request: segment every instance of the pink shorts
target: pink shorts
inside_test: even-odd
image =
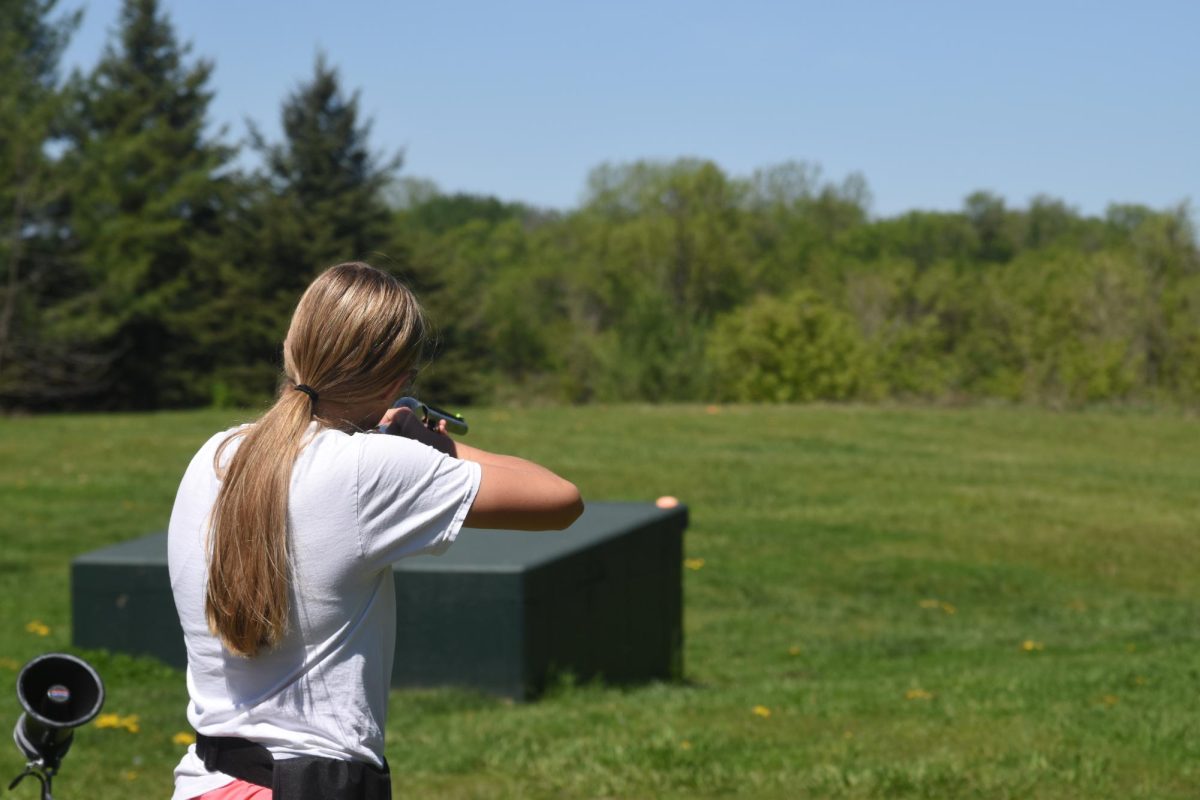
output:
[[[236,778],[234,781],[219,788],[205,793],[194,800],[272,800],[272,790]]]

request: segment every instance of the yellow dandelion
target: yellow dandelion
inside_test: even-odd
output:
[[[1133,680],[1134,684],[1138,686],[1142,686],[1146,684],[1147,680],[1144,676],[1135,676]]]
[[[905,695],[906,700],[929,700],[933,698],[933,693],[923,689],[918,688],[908,689]]]
[[[28,632],[41,637],[46,637],[51,633],[51,629],[41,621],[35,619],[26,624],[25,629]]]
[[[1127,652],[1132,653],[1136,651],[1136,645],[1131,643],[1132,644],[1127,644],[1125,648]]]
[[[684,740],[680,742],[680,748],[683,750],[692,750],[692,744],[689,740]]]
[[[94,723],[98,728],[122,728],[131,733],[136,733],[140,732],[140,720],[137,714],[124,716],[114,713],[99,714]]]
[[[126,770],[122,773],[122,777],[127,781],[135,781],[139,776],[138,771],[134,770]]]
[[[0,667],[8,670],[15,671],[21,667],[20,663],[14,659],[6,657],[0,657]]]
[[[752,710],[752,713],[762,718],[768,718],[772,715],[771,709],[763,705],[755,705]]]
[[[957,610],[955,606],[947,602],[934,598],[927,598],[919,601],[918,605],[920,608],[933,610],[938,609],[949,615],[955,614]]]
[[[1043,642],[1032,640],[1026,640],[1021,644],[1021,649],[1026,652],[1044,651],[1045,647]]]
[[[684,560],[684,566],[689,569],[694,571],[702,569],[705,564],[705,559],[701,558],[689,558]]]
[[[188,746],[196,742],[195,736],[192,732],[182,731],[173,735],[172,740],[173,744],[184,746]]]
[[[802,651],[801,647],[797,645],[789,647],[787,652],[789,656],[799,656]]]
[[[1110,707],[1114,706],[1119,703],[1119,697],[1109,694],[1102,697],[1102,702],[1106,707]]]

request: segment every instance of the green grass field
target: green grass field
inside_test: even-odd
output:
[[[473,410],[471,443],[530,456],[571,477],[589,498],[646,500],[672,493],[690,506],[685,583],[685,682],[628,688],[562,685],[538,703],[516,705],[463,691],[393,692],[387,753],[400,797],[693,797],[1192,798],[1200,791],[1200,471],[1194,416],[1128,412],[1056,413],[1024,409],[925,410],[845,407],[754,408],[677,406]],[[12,686],[19,666],[39,652],[70,648],[68,561],[76,554],[165,527],[177,480],[194,449],[212,432],[240,418],[227,412],[0,419],[0,736],[19,714]],[[106,678],[109,711],[137,725],[83,728],[56,784],[59,798],[167,797],[186,725],[183,674],[148,660],[84,651]],[[15,748],[0,741],[0,779],[12,777],[22,766]],[[37,797],[32,784],[12,796]]]

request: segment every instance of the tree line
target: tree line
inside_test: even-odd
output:
[[[130,409],[262,403],[278,385],[281,339],[298,294],[318,271],[342,260],[365,259],[402,277],[419,292],[439,331],[419,386],[427,399],[447,403],[636,401],[1003,400],[1070,406],[1116,401],[1195,403],[1200,394],[1200,255],[1189,209],[1117,205],[1090,217],[1044,195],[1017,209],[987,191],[971,194],[957,212],[914,211],[887,218],[871,217],[869,189],[860,175],[830,181],[812,164],[788,163],[733,177],[703,159],[603,165],[592,171],[578,209],[549,211],[491,197],[441,192],[433,183],[400,177],[400,155],[375,152],[358,100],[323,57],[281,104],[282,135],[274,142],[252,127],[248,142],[236,146],[208,119],[213,63],[193,56],[155,0],[125,0],[111,39],[93,70],[61,76],[60,57],[80,18],[48,0],[0,0],[0,351],[0,409]],[[256,153],[258,167],[239,167],[240,148]]]

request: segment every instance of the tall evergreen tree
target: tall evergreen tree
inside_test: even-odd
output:
[[[399,154],[388,159],[371,152],[368,141],[371,123],[360,120],[358,91],[348,95],[342,90],[338,73],[319,54],[312,77],[286,99],[281,110],[283,141],[271,145],[256,131],[253,138],[264,161],[263,186],[269,194],[264,209],[263,243],[269,248],[279,286],[301,289],[315,273],[335,262],[368,257],[389,241],[391,214],[383,194],[401,163]]]
[[[47,322],[47,307],[59,301],[72,284],[59,244],[63,230],[62,201],[65,189],[63,171],[49,153],[64,104],[57,71],[61,53],[80,18],[78,11],[55,17],[56,0],[0,0],[0,146],[0,405],[39,406],[75,395],[95,379],[97,363],[79,343],[54,337]]]
[[[80,258],[93,290],[78,307],[76,317],[115,353],[104,398],[115,407],[150,407],[194,402],[207,394],[206,368],[193,347],[192,315],[212,297],[221,257],[218,245],[230,184],[223,174],[233,151],[208,134],[206,115],[212,94],[207,87],[213,66],[202,59],[189,64],[189,46],[180,44],[157,0],[124,0],[115,43],[111,41],[94,71],[75,85],[76,108],[72,133],[77,184],[72,192],[71,219]]]
[[[226,319],[237,318],[233,326],[226,328],[221,348],[227,359],[220,372],[235,401],[242,402],[270,391],[278,371],[279,345],[297,298],[316,273],[337,262],[367,258],[383,268],[394,267],[392,212],[385,202],[385,192],[400,164],[400,157],[384,158],[369,148],[370,123],[360,119],[358,93],[345,94],[337,71],[318,55],[313,76],[285,99],[281,112],[283,139],[269,143],[259,131],[252,128],[252,142],[264,161],[256,179],[237,247],[242,265],[222,301]]]

